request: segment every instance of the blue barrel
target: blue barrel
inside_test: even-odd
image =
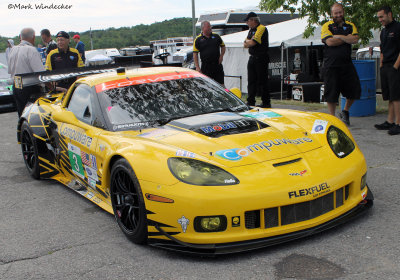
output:
[[[376,79],[375,64],[375,60],[352,60],[359,77],[361,86],[361,95],[360,100],[356,100],[351,107],[349,112],[350,116],[354,116],[358,117],[375,115],[376,111]],[[341,107],[343,111],[344,105],[346,100],[344,97],[341,97]]]

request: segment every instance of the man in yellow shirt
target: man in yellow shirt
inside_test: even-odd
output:
[[[355,99],[359,99],[361,95],[361,87],[359,78],[351,58],[352,44],[356,44],[359,39],[357,29],[353,23],[344,20],[344,10],[342,4],[336,3],[331,6],[332,20],[327,22],[322,26],[321,33],[321,41],[325,44],[323,65],[324,87],[326,101],[328,105],[328,110],[331,115],[335,115],[336,106],[340,92],[346,99],[344,109],[339,115],[342,121],[350,126],[349,114],[350,106],[354,103]]]
[[[54,70],[70,68],[84,67],[83,62],[79,53],[76,49],[69,47],[70,39],[69,34],[63,31],[59,31],[56,36],[57,40],[57,49],[52,50],[48,55],[46,61],[46,69],[51,71]],[[67,91],[70,86],[75,82],[76,78],[69,78],[58,82],[58,86],[60,90]]]

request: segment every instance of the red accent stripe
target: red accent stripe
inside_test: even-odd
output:
[[[198,77],[204,77],[204,75],[196,71],[187,71],[183,72],[173,72],[158,74],[134,77],[127,79],[114,80],[96,85],[95,88],[97,93],[110,89],[129,86],[133,85],[149,83],[165,81]]]

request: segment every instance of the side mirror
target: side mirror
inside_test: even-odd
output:
[[[77,119],[73,112],[65,110],[61,111],[55,111],[52,113],[52,117],[56,122],[60,122],[68,124],[77,126],[85,130],[89,130],[91,127],[91,126],[82,122]]]
[[[231,88],[230,91],[240,99],[242,98],[242,94],[239,88]]]

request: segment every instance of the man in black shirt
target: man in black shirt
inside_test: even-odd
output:
[[[380,37],[381,43],[380,47],[381,51],[380,60],[380,68],[382,92],[383,100],[388,100],[388,114],[387,121],[381,124],[376,124],[375,127],[379,130],[388,130],[389,135],[395,135],[400,134],[400,73],[399,69],[400,65],[400,23],[392,19],[394,18],[390,7],[384,6],[378,10],[377,15],[380,22],[384,27],[381,32]]]
[[[69,47],[70,38],[68,33],[61,31],[56,34],[57,40],[57,44],[58,48],[51,51],[47,57],[46,62],[46,69],[51,71],[52,70],[70,68],[85,67],[79,53],[76,49]],[[76,78],[68,78],[70,79],[65,79],[58,82],[58,86],[57,90],[67,91],[70,86],[75,82]]]
[[[53,40],[52,40],[50,32],[48,29],[45,29],[41,30],[41,36],[42,40],[46,47],[46,57],[52,50],[57,48],[57,43]]]
[[[344,109],[339,115],[342,121],[348,125],[350,124],[349,115],[349,110],[355,99],[359,99],[361,95],[361,87],[359,78],[351,59],[351,53],[352,49],[351,44],[356,44],[359,39],[357,29],[354,24],[344,19],[344,10],[342,4],[334,3],[331,8],[332,20],[327,22],[322,26],[321,33],[322,42],[325,44],[324,53],[323,69],[325,96],[328,106],[329,114],[335,115],[336,106],[340,92],[346,99]]]
[[[247,103],[250,107],[255,105],[255,99],[256,95],[261,96],[262,104],[258,106],[265,108],[269,108],[271,107],[268,83],[268,66],[269,60],[268,51],[269,45],[267,28],[261,24],[259,18],[256,13],[250,12],[244,20],[245,20],[250,29],[247,37],[244,42],[244,47],[249,49],[249,53],[250,55],[247,67],[248,71],[248,94]]]
[[[225,45],[221,37],[217,34],[212,32],[211,24],[207,21],[203,21],[201,24],[202,33],[195,39],[193,47],[193,56],[195,65],[197,71],[201,72],[206,75],[223,85],[224,83],[224,73],[222,63],[225,52]],[[198,54],[199,52],[202,64],[200,69],[199,62]]]

